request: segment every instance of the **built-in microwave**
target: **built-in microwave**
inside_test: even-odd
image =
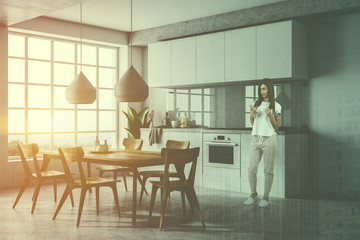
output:
[[[207,167],[232,168],[230,169],[240,169],[240,134],[221,134],[203,133],[203,152],[204,166]]]

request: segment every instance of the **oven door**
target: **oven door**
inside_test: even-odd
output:
[[[213,167],[229,168],[236,169],[240,169],[240,144],[236,143],[228,142],[204,142],[204,166]]]

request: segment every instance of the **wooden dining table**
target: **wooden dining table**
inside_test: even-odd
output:
[[[95,152],[89,151],[88,153],[85,149],[85,154],[82,161],[87,163],[87,168],[88,176],[91,177],[91,163],[97,164],[110,165],[122,166],[131,168],[131,172],[133,173],[133,186],[132,209],[132,224],[136,226],[137,185],[137,179],[139,175],[138,170],[139,167],[145,167],[150,166],[163,165],[164,161],[162,157],[160,152],[147,151],[133,150],[120,150],[112,151],[107,153],[103,152]],[[51,159],[60,159],[58,151],[52,150],[42,151],[41,152],[43,155],[43,161],[41,167],[41,171],[46,171],[46,170]]]

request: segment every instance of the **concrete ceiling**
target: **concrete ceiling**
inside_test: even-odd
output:
[[[8,26],[37,17],[45,15],[63,9],[65,9],[78,4],[81,2],[89,1],[87,0],[35,0],[31,1],[27,0],[0,0],[0,25]]]
[[[166,25],[220,14],[284,1],[285,0],[133,0],[133,31],[137,31]],[[89,25],[129,32],[131,26],[130,22],[131,16],[131,0],[91,0],[83,4],[83,23]],[[45,15],[48,17],[74,22],[80,22],[80,8],[78,4],[74,6]]]

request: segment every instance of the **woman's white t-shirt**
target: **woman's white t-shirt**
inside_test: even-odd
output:
[[[254,122],[252,131],[252,135],[265,136],[271,136],[275,134],[276,135],[275,129],[273,127],[267,115],[266,114],[265,109],[270,106],[270,102],[265,102],[263,101],[256,109],[257,114],[256,114],[254,118]],[[278,115],[276,114],[281,114],[281,106],[279,103],[275,102],[275,114],[273,113],[273,109],[271,109],[272,114],[274,117]]]

